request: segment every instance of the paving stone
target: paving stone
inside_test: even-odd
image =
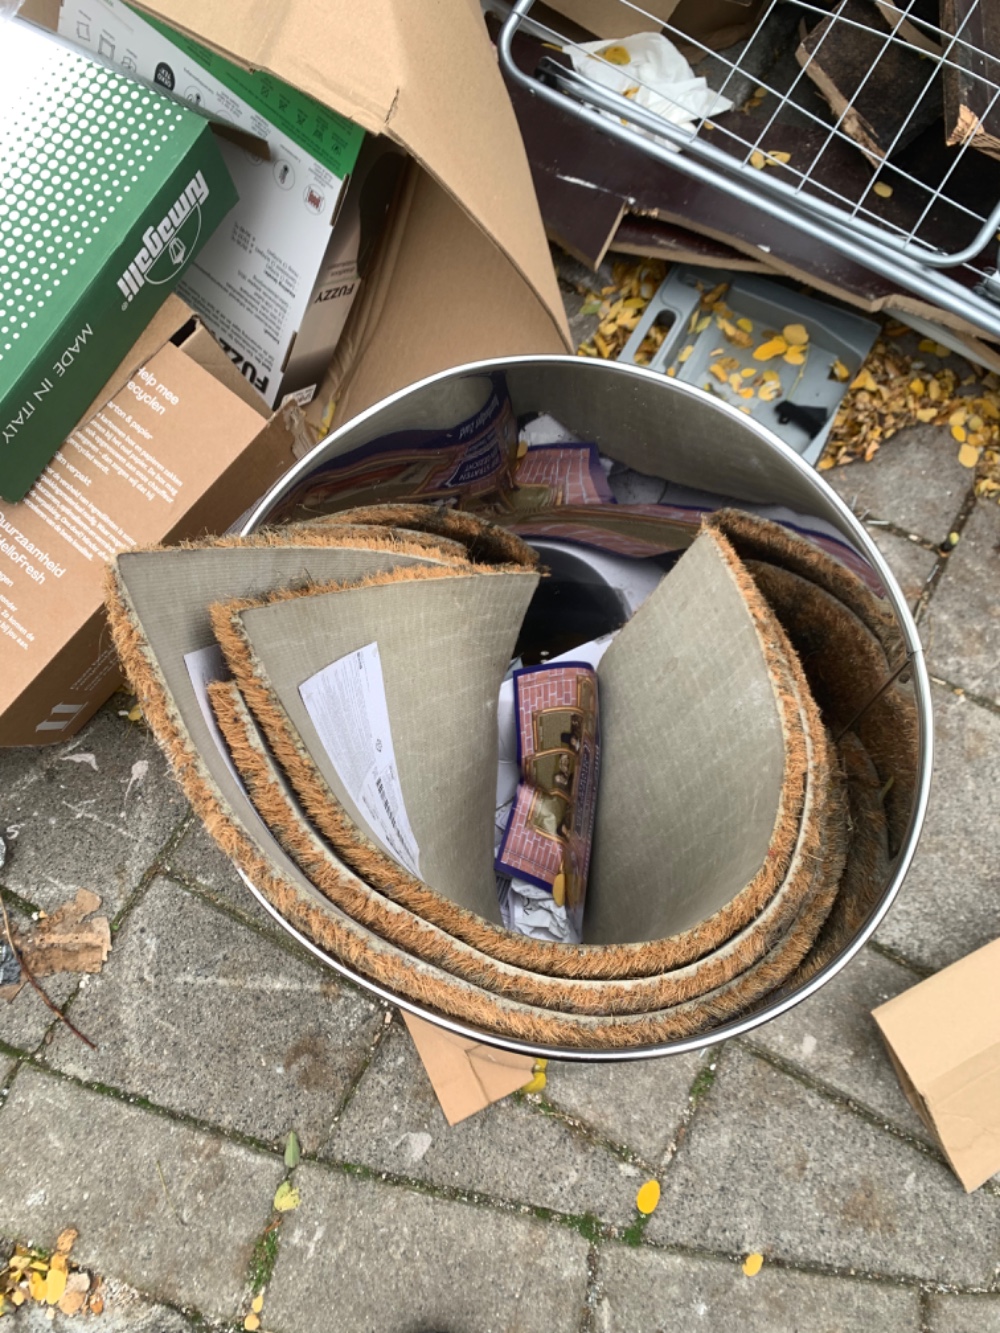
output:
[[[739,1263],[674,1255],[610,1244],[601,1249],[598,1268],[599,1296],[595,1311],[595,1333],[687,1333],[699,1327],[719,1333],[825,1333],[919,1333],[919,1293],[914,1289],[797,1272],[766,1264],[756,1278],[746,1278]]]
[[[893,906],[876,937],[908,959],[937,970],[992,940],[998,933],[998,897],[1000,878],[993,813],[994,794],[1000,782],[1000,717],[940,687],[932,686],[935,722],[933,785],[928,813],[911,869]]]
[[[394,1026],[383,1042],[322,1155],[440,1186],[479,1192],[498,1198],[579,1214],[587,1212],[614,1223],[627,1223],[634,1215],[634,1197],[642,1178],[637,1167],[624,1163],[553,1116],[522,1102],[505,1099],[453,1127],[447,1124],[411,1040],[402,1028]]]
[[[996,593],[1000,572],[1000,505],[981,500],[977,503],[963,531],[960,542],[949,557],[947,567],[929,605],[921,630],[930,671],[935,675],[994,700],[1000,701],[1000,605]]]
[[[1000,1299],[997,1295],[989,1296],[957,1296],[932,1293],[928,1301],[928,1333],[1000,1333]]]
[[[146,1300],[125,1284],[114,1280],[101,1281],[101,1294],[105,1304],[98,1324],[91,1326],[103,1333],[195,1333],[197,1325],[170,1307]],[[53,1310],[43,1305],[33,1303],[22,1306],[17,1315],[17,1333],[80,1333],[81,1326],[91,1325],[90,1317],[68,1316]]]
[[[928,579],[937,564],[938,558],[936,553],[885,528],[866,524],[867,532],[887,561],[900,586],[908,605],[912,609],[921,595]]]
[[[665,1176],[661,1200],[645,1231],[653,1242],[693,1245],[734,1253],[757,1251],[783,1259],[974,1286],[991,1282],[1000,1263],[1000,1198],[982,1192],[967,1196],[945,1166],[918,1149],[878,1129],[743,1050],[730,1046],[721,1060],[719,1072]]]
[[[295,1173],[304,1201],[282,1226],[277,1265],[267,1292],[263,1317],[266,1329],[279,1333],[412,1333],[416,1330],[444,1329],[459,1333],[576,1333],[583,1317],[587,1277],[587,1241],[565,1228],[533,1218],[429,1197],[404,1188],[353,1178],[304,1165]]]
[[[221,850],[205,829],[197,817],[171,852],[165,863],[165,869],[170,873],[207,891],[209,895],[276,934],[283,935],[282,927],[261,905],[240,876],[234,864]]]
[[[972,485],[972,473],[957,463],[957,453],[947,429],[934,426],[916,426],[902,431],[881,447],[870,463],[855,463],[825,472],[823,476],[858,515],[885,519],[938,545],[944,541]]]
[[[76,1262],[105,1276],[120,1278],[155,1298],[183,1306],[193,1305],[209,1316],[231,1317],[235,1312],[255,1242],[271,1215],[271,1199],[285,1169],[280,1161],[38,1071],[23,1068],[0,1116],[0,1232],[31,1244],[51,1245],[64,1226],[75,1225],[80,1234],[73,1251]]]
[[[688,1104],[689,1090],[705,1056],[699,1052],[627,1063],[605,1063],[583,1064],[549,1061],[545,1098],[568,1114],[583,1121],[607,1139],[631,1149],[650,1163],[657,1163],[670,1146]]]
[[[182,817],[186,805],[178,787],[168,775],[162,754],[147,729],[117,716],[121,696],[116,696],[67,744],[37,749],[20,748],[0,751],[0,830],[9,829],[8,860],[2,874],[3,884],[49,912],[72,896],[81,885],[101,894],[105,910],[112,916],[119,910]]]
[[[68,1032],[57,1033],[45,1057],[63,1072],[145,1096],[156,1103],[273,1143],[295,1128],[306,1151],[314,1151],[327,1134],[331,1120],[382,1019],[382,1010],[328,973],[307,964],[166,879],[156,879],[121,929],[112,958],[99,977],[90,978],[74,1005],[73,1018],[100,1049],[91,1052]]]
[[[920,1139],[931,1141],[931,1136],[902,1093],[871,1010],[920,981],[920,976],[866,948],[817,993],[783,1016],[760,1027],[752,1035],[752,1042],[784,1058]]]

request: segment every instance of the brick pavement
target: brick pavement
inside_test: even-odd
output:
[[[888,443],[871,464],[838,470],[831,481],[865,519],[917,608],[935,684],[940,739],[932,809],[912,874],[877,938],[831,985],[781,1019],[721,1049],[632,1066],[551,1066],[542,1097],[514,1097],[449,1130],[397,1016],[327,971],[280,933],[188,814],[144,726],[129,723],[119,696],[71,743],[42,751],[0,752],[0,828],[7,828],[12,853],[0,881],[13,914],[55,906],[79,883],[101,892],[114,918],[114,950],[100,977],[56,979],[48,989],[100,1047],[92,1053],[63,1030],[27,988],[0,1016],[0,1236],[49,1245],[67,1224],[81,1230],[74,1255],[109,1278],[106,1333],[190,1333],[206,1325],[241,1326],[253,1285],[267,1278],[262,1327],[275,1333],[444,1330],[448,1333],[669,1333],[703,1327],[714,1332],[1000,1333],[1000,1186],[994,1181],[966,1197],[899,1092],[869,1015],[870,1007],[1000,933],[993,810],[1000,765],[1000,682],[997,671],[1000,506],[970,502],[970,474],[954,467],[951,437],[926,427]],[[294,1127],[302,1140],[301,1205],[266,1239],[285,1134]],[[637,1184],[654,1174],[664,1187],[660,1207],[643,1226],[632,1208]],[[32,1309],[11,1322],[29,1333],[80,1326]],[[751,1249],[767,1256],[759,1277],[744,1278],[739,1261]],[[950,557],[936,548],[950,530],[962,538]]]

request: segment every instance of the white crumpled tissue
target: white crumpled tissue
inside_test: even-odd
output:
[[[628,96],[634,102],[684,129],[693,130],[697,120],[705,116],[718,115],[732,108],[734,102],[711,89],[704,78],[695,75],[691,66],[669,39],[661,33],[644,33],[613,41],[605,40],[565,47],[575,70],[585,78],[607,89]],[[640,131],[668,147],[677,148],[664,138]],[[603,112],[614,120],[612,113]]]

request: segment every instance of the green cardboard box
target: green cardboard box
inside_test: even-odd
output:
[[[93,396],[141,333],[190,262],[238,198],[207,120],[151,89],[97,63],[27,23],[15,19],[4,24],[0,52],[0,85],[5,89],[0,117],[0,497],[20,501],[91,403]]]

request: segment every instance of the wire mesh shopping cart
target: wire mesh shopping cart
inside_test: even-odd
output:
[[[497,43],[506,79],[577,117],[594,130],[624,143],[837,251],[929,303],[970,323],[989,336],[1000,337],[1000,278],[997,274],[997,240],[1000,227],[1000,63],[986,46],[995,29],[1000,50],[1000,16],[993,0],[942,0],[942,17],[922,0],[844,0],[833,9],[805,0],[769,0],[750,39],[734,51],[719,53],[631,0],[611,0],[638,29],[663,32],[687,54],[715,93],[698,113],[673,123],[668,92],[635,78],[623,92],[593,80],[581,30],[535,0],[519,0],[510,6]],[[534,69],[515,58],[514,41],[523,33],[541,40]],[[775,24],[791,36],[792,59],[772,58]],[[640,87],[661,98],[658,110],[636,103]]]

